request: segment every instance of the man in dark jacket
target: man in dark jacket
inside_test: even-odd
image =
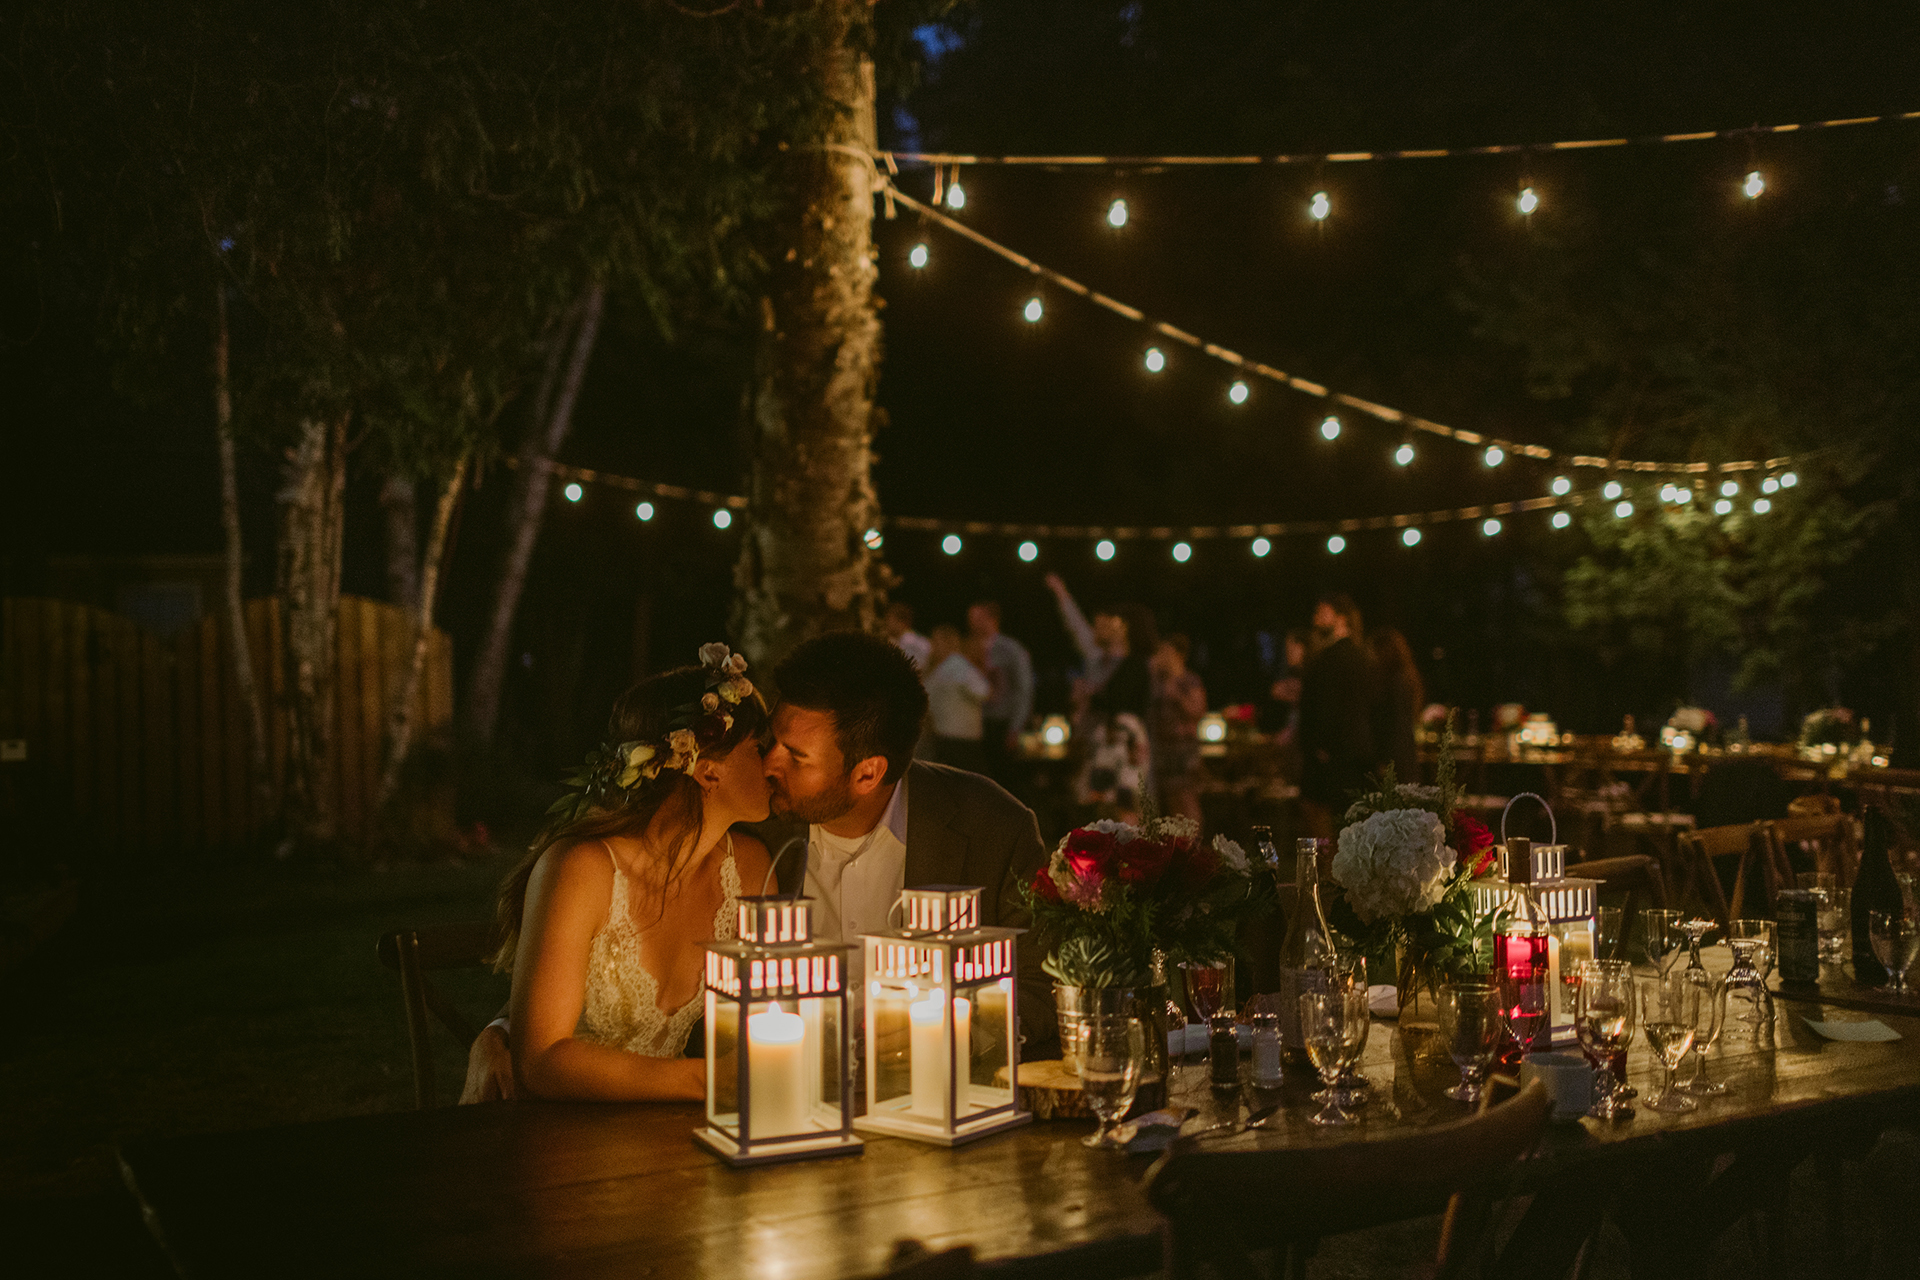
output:
[[[1367,774],[1375,767],[1376,755],[1371,719],[1373,677],[1362,639],[1361,614],[1353,599],[1343,594],[1332,594],[1319,600],[1314,617],[1315,651],[1303,672],[1299,709],[1299,734],[1303,758],[1301,792],[1304,825],[1310,833],[1327,839],[1334,835],[1354,792],[1365,789]]]

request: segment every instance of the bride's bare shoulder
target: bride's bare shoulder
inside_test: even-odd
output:
[[[606,845],[601,840],[583,840],[553,846],[543,853],[533,868],[531,886],[549,896],[597,896],[603,899],[611,890],[614,868]]]
[[[766,874],[770,856],[766,844],[758,837],[736,828],[732,833],[733,848],[737,870],[743,885],[754,886],[748,892],[758,892],[758,886]]]

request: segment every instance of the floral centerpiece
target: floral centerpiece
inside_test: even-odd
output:
[[[1798,739],[1798,745],[1805,754],[1817,755],[1822,753],[1831,756],[1860,742],[1864,732],[1850,708],[1835,706],[1810,712],[1803,720]]]
[[[1236,926],[1253,904],[1249,859],[1239,844],[1220,836],[1204,844],[1194,820],[1178,817],[1151,817],[1139,826],[1106,819],[1069,832],[1023,891],[1038,942],[1046,951],[1042,969],[1056,980],[1064,1063],[1075,1071],[1080,1032],[1089,1016],[1112,1013],[1140,1017],[1149,1029],[1145,1077],[1165,1078],[1168,999],[1162,961],[1214,960],[1231,954]]]
[[[1476,906],[1471,882],[1497,868],[1493,834],[1462,807],[1453,764],[1451,725],[1442,740],[1436,786],[1397,782],[1390,765],[1377,780],[1377,788],[1358,797],[1347,811],[1329,874],[1341,891],[1331,906],[1331,923],[1350,945],[1367,954],[1393,957],[1402,1010],[1419,1010],[1438,980],[1482,976],[1493,968],[1495,935],[1505,926],[1506,910],[1479,911]]]

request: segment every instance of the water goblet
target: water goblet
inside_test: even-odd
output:
[[[1180,966],[1185,984],[1193,1022],[1210,1029],[1213,1019],[1224,1011],[1231,1012],[1234,986],[1234,963],[1231,957],[1205,962],[1182,962]],[[1211,1068],[1210,1036],[1202,1044],[1200,1063]]]
[[[1460,1081],[1445,1091],[1445,1097],[1461,1102],[1476,1103],[1482,1098],[1484,1080],[1490,1068],[1498,1044],[1501,1022],[1499,996],[1491,983],[1454,982],[1443,985],[1439,991],[1437,1005],[1439,1030],[1450,1055],[1460,1071]]]
[[[1624,932],[1625,914],[1623,907],[1600,907],[1599,912],[1599,958],[1612,960],[1624,958],[1625,940]]]
[[[1753,937],[1731,937],[1728,944],[1733,956],[1733,965],[1722,981],[1723,1021],[1737,1003],[1746,1002],[1749,1011],[1741,1016],[1740,1021],[1754,1028],[1757,1034],[1772,1018],[1771,998],[1766,989],[1764,975],[1759,966],[1766,944],[1762,939]]]
[[[1886,990],[1895,995],[1907,995],[1911,990],[1906,980],[1906,974],[1920,952],[1920,929],[1913,918],[1902,912],[1869,911],[1869,940],[1875,957],[1889,974]]]
[[[1752,941],[1755,945],[1751,953],[1752,966],[1759,978],[1758,995],[1748,1012],[1742,1015],[1742,1021],[1755,1022],[1771,1017],[1773,1004],[1765,986],[1774,968],[1777,945],[1774,921],[1764,919],[1737,919],[1729,922],[1727,933],[1730,950],[1737,941]],[[1753,989],[1743,983],[1739,990],[1744,995]],[[1739,952],[1735,948],[1736,964]]]
[[[1642,912],[1643,946],[1648,960],[1664,978],[1683,941],[1679,928],[1681,913],[1676,910],[1653,908]]]
[[[1586,963],[1576,996],[1575,1021],[1577,1041],[1601,1079],[1601,1094],[1591,1113],[1602,1119],[1632,1118],[1634,1111],[1624,1103],[1624,1091],[1611,1066],[1616,1057],[1624,1055],[1633,1035],[1635,1004],[1632,972],[1627,962],[1602,960]]]
[[[1678,1091],[1675,1082],[1678,1065],[1691,1049],[1702,1002],[1700,989],[1679,975],[1637,980],[1639,1003],[1639,1026],[1663,1071],[1662,1087],[1658,1096],[1643,1103],[1650,1110],[1672,1113],[1694,1111],[1698,1104]]]
[[[1309,1118],[1316,1125],[1348,1125],[1356,1122],[1356,1117],[1342,1110],[1343,1092],[1337,1086],[1341,1073],[1359,1053],[1351,1023],[1357,1020],[1363,1022],[1368,1018],[1364,995],[1329,991],[1304,993],[1300,997],[1301,1032],[1310,1060],[1325,1085],[1325,1108]],[[1363,1035],[1357,1043],[1365,1044]]]
[[[1547,972],[1543,968],[1531,970],[1515,967],[1499,971],[1496,982],[1502,1022],[1518,1046],[1518,1055],[1523,1060],[1530,1051],[1534,1040],[1547,1030],[1550,1008]]]
[[[1114,1135],[1115,1122],[1131,1107],[1146,1054],[1145,1031],[1139,1019],[1112,1015],[1090,1017],[1085,1023],[1083,1056],[1080,1077],[1083,1094],[1099,1122],[1097,1130],[1082,1141],[1085,1146],[1095,1148],[1125,1146]]]
[[[1368,988],[1368,972],[1365,957],[1356,952],[1343,953],[1334,961],[1330,975],[1330,987],[1346,992],[1359,991],[1364,1002]],[[1342,1099],[1343,1106],[1365,1105],[1373,1081],[1356,1069],[1358,1054],[1342,1073],[1339,1086],[1348,1095]],[[1364,1029],[1361,1048],[1364,1049]],[[1316,1097],[1315,1101],[1325,1101]]]

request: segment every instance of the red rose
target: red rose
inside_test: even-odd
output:
[[[1156,881],[1164,874],[1173,860],[1175,852],[1174,846],[1156,841],[1137,839],[1119,846],[1115,849],[1114,874],[1124,882],[1140,884]]]
[[[1495,862],[1494,838],[1486,825],[1464,810],[1456,810],[1453,815],[1451,843],[1456,850],[1460,864],[1469,866],[1474,877],[1482,874]]]
[[[1036,874],[1032,887],[1035,894],[1044,901],[1057,903],[1062,901],[1062,896],[1048,869],[1043,867]]]
[[[1219,856],[1210,846],[1194,844],[1188,847],[1182,860],[1181,879],[1189,890],[1200,890],[1215,876],[1221,865]]]
[[[1076,858],[1084,858],[1092,869],[1104,871],[1112,861],[1117,843],[1110,833],[1081,828],[1069,833],[1065,846],[1065,853],[1070,863],[1074,863]]]

